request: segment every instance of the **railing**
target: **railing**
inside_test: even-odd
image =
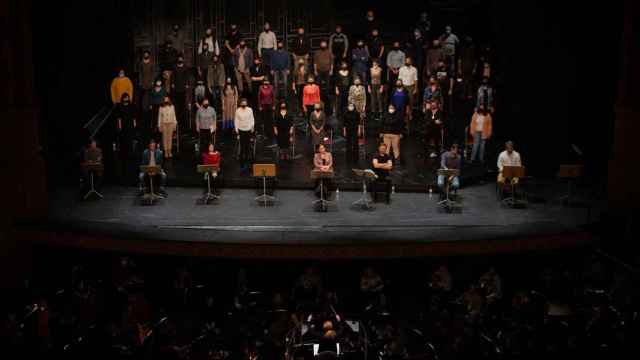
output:
[[[114,110],[116,105],[110,106],[106,105],[100,109],[83,127],[86,132],[90,138],[94,138],[109,118]]]

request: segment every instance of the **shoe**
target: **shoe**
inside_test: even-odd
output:
[[[274,143],[266,146],[268,148],[272,148],[277,146],[278,145]]]
[[[438,155],[434,152],[433,151],[430,155],[430,158],[436,158],[437,156]]]

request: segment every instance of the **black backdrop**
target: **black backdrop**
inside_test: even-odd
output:
[[[433,17],[435,33],[440,33],[446,23],[452,24],[459,37],[470,34],[477,40],[491,40],[496,53],[494,69],[498,98],[494,151],[504,139],[515,140],[531,172],[550,175],[561,162],[570,160],[572,142],[582,148],[594,174],[604,176],[612,139],[613,109],[618,72],[621,25],[621,6],[617,0],[604,3],[582,2],[578,5],[556,1],[465,1],[447,0],[418,2],[358,1],[333,1],[334,7],[325,9],[327,16],[345,24],[345,28],[368,8],[375,9],[388,32],[411,31],[419,13],[426,8]],[[125,0],[83,2],[44,2],[35,6],[33,27],[36,89],[40,107],[41,139],[50,162],[69,161],[82,142],[80,128],[108,99],[108,87],[119,65],[131,63],[132,35],[128,25],[132,20]]]

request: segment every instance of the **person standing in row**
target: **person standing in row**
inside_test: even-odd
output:
[[[368,36],[366,47],[368,51],[371,58],[376,59],[376,58],[380,61],[379,65],[384,68],[383,60],[384,62],[384,54],[385,48],[382,37],[381,37],[377,28],[373,28]]]
[[[370,82],[368,86],[368,91],[370,95],[371,101],[371,106],[370,111],[375,117],[380,118],[382,114],[384,107],[384,97],[385,85],[384,73],[382,68],[379,63],[379,59],[373,59],[372,66],[369,71]]]
[[[358,139],[362,136],[363,130],[359,113],[357,112],[354,104],[350,103],[347,107],[346,111],[343,116],[343,130],[342,134],[346,140],[346,159],[349,164],[357,163],[359,148]]]
[[[469,135],[473,137],[473,144],[471,157],[468,161],[474,162],[477,158],[480,162],[484,162],[485,143],[492,137],[492,118],[490,113],[485,110],[484,106],[480,106],[476,112],[474,112],[469,128]]]
[[[394,41],[392,49],[387,56],[386,62],[388,70],[387,78],[390,83],[395,83],[396,79],[398,79],[399,74],[399,70],[405,63],[405,54],[400,48],[400,41]]]
[[[172,158],[172,150],[173,134],[177,126],[177,121],[174,107],[169,97],[165,96],[158,112],[158,129],[162,136],[162,141],[165,158]]]
[[[352,51],[352,64],[353,74],[354,78],[359,77],[364,86],[367,86],[368,82],[367,72],[370,59],[370,55],[368,50],[365,46],[363,40],[358,40],[356,47]]]
[[[217,114],[214,108],[209,105],[209,100],[205,98],[202,103],[202,106],[198,110],[196,114],[196,122],[199,138],[199,145],[200,151],[204,151],[209,143],[215,142],[213,138],[215,135],[217,128]]]
[[[350,87],[351,87],[352,79],[353,78],[346,62],[341,62],[340,67],[336,74],[335,79],[336,108],[338,117],[341,118],[345,112],[347,107]]]
[[[291,139],[293,139],[294,134],[293,119],[287,108],[286,102],[280,102],[279,110],[276,116],[273,131],[276,137],[279,151],[279,160],[289,160],[289,150]]]
[[[348,103],[355,105],[356,110],[360,116],[360,119],[364,119],[366,115],[366,105],[367,101],[366,94],[366,90],[362,83],[360,78],[356,77],[353,84],[349,90]]]
[[[289,52],[284,49],[284,43],[278,40],[277,49],[271,56],[271,62],[270,67],[273,78],[274,86],[274,91],[277,97],[280,98],[281,94],[280,90],[284,90],[282,95],[284,99],[288,99],[288,82],[291,65],[291,57]],[[280,81],[282,81],[282,86],[280,85]]]
[[[334,58],[332,52],[327,46],[327,42],[323,40],[320,44],[320,48],[314,54],[314,69],[315,79],[317,83],[323,90],[322,97],[326,107],[328,103],[328,95],[326,91],[330,82],[330,78],[333,76],[334,66]]]
[[[320,88],[315,82],[314,77],[309,77],[307,84],[303,89],[303,107],[306,117],[310,117],[313,110],[316,105],[320,106],[321,102]]]
[[[234,120],[238,102],[239,98],[238,88],[232,83],[231,78],[227,78],[227,80],[223,90],[222,113],[223,111],[222,122],[222,129],[225,130],[234,128]]]
[[[296,95],[298,103],[298,113],[300,117],[304,113],[303,96],[303,90],[306,84],[308,77],[308,68],[306,63],[304,59],[298,59],[296,67],[294,70],[292,85],[292,90]]]
[[[442,149],[442,144],[444,128],[443,114],[440,108],[440,104],[436,99],[432,100],[429,108],[425,114],[426,136],[426,143],[427,147],[426,152],[432,158],[436,158]]]
[[[234,56],[234,64],[237,84],[240,94],[245,95],[245,89],[250,94],[252,91],[252,86],[250,74],[250,67],[254,60],[253,51],[247,47],[245,41],[241,39],[239,46],[235,51]],[[244,81],[246,81],[246,86],[245,88]]]
[[[125,74],[125,70],[121,68],[118,72],[118,76],[112,80],[110,89],[112,102],[114,105],[120,102],[123,94],[126,93],[132,98],[134,94],[133,89],[133,84],[129,78]]]
[[[264,26],[264,30],[259,35],[257,48],[258,50],[258,56],[262,58],[265,64],[270,65],[271,63],[271,57],[273,53],[277,47],[277,39],[275,33],[271,29],[270,22],[265,22]]]
[[[218,110],[216,111],[221,111],[222,89],[225,84],[226,77],[224,65],[219,59],[219,57],[214,55],[212,59],[212,63],[207,70],[207,84],[209,88],[210,93],[212,94],[213,100],[212,106]]]
[[[293,44],[292,50],[295,64],[299,64],[302,59],[305,66],[308,66],[309,62],[310,45],[308,40],[305,34],[305,30],[302,26],[297,29],[297,35]]]
[[[225,67],[225,72],[229,77],[234,71],[234,56],[235,52],[238,47],[241,40],[241,35],[238,29],[236,24],[231,24],[230,30],[226,35],[224,41],[222,56],[222,61]]]
[[[269,80],[265,79],[259,88],[258,95],[258,111],[260,115],[260,125],[267,144],[272,144],[273,134],[272,135],[273,121],[273,117],[275,109],[275,98],[274,89]]]
[[[254,96],[252,96],[251,101],[252,106],[257,108],[258,104],[258,93],[257,91],[264,81],[268,79],[268,76],[270,72],[268,66],[262,62],[262,59],[256,57],[249,71],[251,82],[251,88],[257,90],[254,92]]]
[[[176,51],[178,55],[184,55],[184,48],[185,38],[183,32],[178,24],[174,24],[172,28],[172,32],[167,36],[167,41],[171,42],[172,46]]]
[[[151,116],[148,123],[146,123],[143,129],[146,134],[145,135],[143,140],[146,142],[152,138],[157,138],[157,122],[159,109],[165,97],[169,96],[168,95],[165,89],[162,85],[162,80],[157,80],[154,87],[151,92],[150,97],[150,104]]]
[[[173,101],[175,102],[176,112],[177,117],[182,124],[186,124],[189,123],[189,127],[191,130],[191,124],[186,114],[187,106],[186,98],[189,91],[191,91],[192,85],[192,72],[185,65],[183,57],[179,55],[171,80],[172,84],[171,85]]]
[[[391,103],[388,108],[388,112],[384,115],[383,120],[381,138],[382,136],[383,143],[387,145],[386,150],[387,156],[392,150],[394,159],[394,163],[398,166],[400,165],[400,143],[404,126],[404,120],[401,113],[397,111]]]
[[[399,71],[398,77],[402,82],[408,93],[409,97],[409,108],[412,110],[409,114],[409,119],[411,119],[411,113],[413,109],[416,102],[417,92],[418,73],[416,68],[413,64],[412,59],[413,58],[407,57],[405,61],[405,65],[400,68]]]
[[[205,35],[200,41],[198,47],[198,54],[201,54],[205,52],[205,48],[204,46],[206,43],[208,49],[211,53],[216,55],[220,55],[220,50],[218,42],[211,27],[208,27],[205,31]]]
[[[310,116],[309,125],[311,129],[311,135],[312,145],[314,149],[320,144],[324,142],[324,138],[327,136],[326,129],[326,116],[320,104],[315,104],[312,112]]]
[[[155,73],[154,65],[152,61],[150,51],[144,50],[142,60],[138,64],[137,72],[138,74],[138,90],[136,93],[138,97],[132,97],[133,99],[137,99],[137,104],[144,113],[149,108],[150,102],[150,93],[154,85]]]
[[[329,47],[333,56],[335,62],[334,66],[337,67],[340,62],[344,61],[348,61],[347,55],[349,50],[349,42],[347,37],[342,31],[342,25],[337,25],[334,33],[331,34],[329,38]]]
[[[201,72],[205,74],[212,61],[213,56],[216,55],[209,46],[208,42],[204,42],[201,46],[201,50],[197,57],[197,69]],[[203,41],[205,40],[200,40]]]
[[[249,168],[249,164],[251,157],[251,136],[255,130],[255,118],[252,109],[248,105],[247,99],[243,98],[240,102],[240,107],[236,110],[234,118],[234,126],[236,135],[239,137],[240,151],[239,159],[242,172],[246,172]]]

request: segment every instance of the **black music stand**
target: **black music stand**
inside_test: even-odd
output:
[[[460,172],[459,169],[437,169],[438,176],[443,176],[445,179],[445,198],[437,203],[441,205],[449,212],[457,206],[457,202],[450,199],[450,187],[451,183],[449,179],[452,177],[458,177]]]
[[[203,202],[205,205],[209,203],[209,201],[218,200],[219,196],[215,194],[212,190],[211,181],[211,177],[214,177],[214,183],[216,178],[219,170],[219,165],[197,165],[197,172],[202,174],[206,174],[207,180],[207,192],[203,198]]]
[[[266,208],[268,203],[273,203],[278,199],[275,197],[267,194],[266,187],[266,177],[275,178],[276,176],[276,168],[275,164],[253,164],[253,177],[256,178],[261,177],[263,184],[263,194],[255,198],[256,202],[263,203]]]
[[[513,180],[515,178],[522,179],[525,175],[525,168],[522,166],[504,166],[502,171],[502,175],[504,179],[509,179],[511,187],[511,192],[510,196],[502,200],[502,203],[510,207],[514,207],[519,204],[521,204],[520,200],[516,198],[515,188],[515,184]]]
[[[104,165],[100,162],[87,162],[81,164],[82,169],[88,173],[90,178],[90,190],[84,195],[83,199],[86,200],[92,195],[95,195],[101,199],[104,196],[95,189],[94,178],[94,174],[101,174],[104,170]]]
[[[580,177],[582,176],[583,170],[583,165],[560,165],[558,176],[559,178],[567,180],[567,193],[559,198],[562,202],[566,202],[567,207],[571,207],[572,184]]]
[[[139,165],[139,171],[145,173],[149,179],[149,193],[144,195],[142,199],[148,201],[148,205],[152,205],[155,201],[160,199],[164,199],[164,196],[154,193],[153,177],[161,173],[162,170],[160,166]]]
[[[319,205],[320,211],[325,212],[328,210],[328,205],[331,201],[324,198],[324,179],[330,179],[334,177],[333,171],[329,171],[311,170],[311,179],[313,180],[320,179],[320,199],[313,201],[313,205]]]
[[[363,170],[359,169],[352,169],[355,175],[361,178],[362,184],[362,195],[359,199],[352,203],[352,206],[359,207],[364,209],[369,210],[376,208],[370,203],[373,202],[369,199],[369,195],[367,192],[367,181],[374,181],[379,177],[370,169]]]

